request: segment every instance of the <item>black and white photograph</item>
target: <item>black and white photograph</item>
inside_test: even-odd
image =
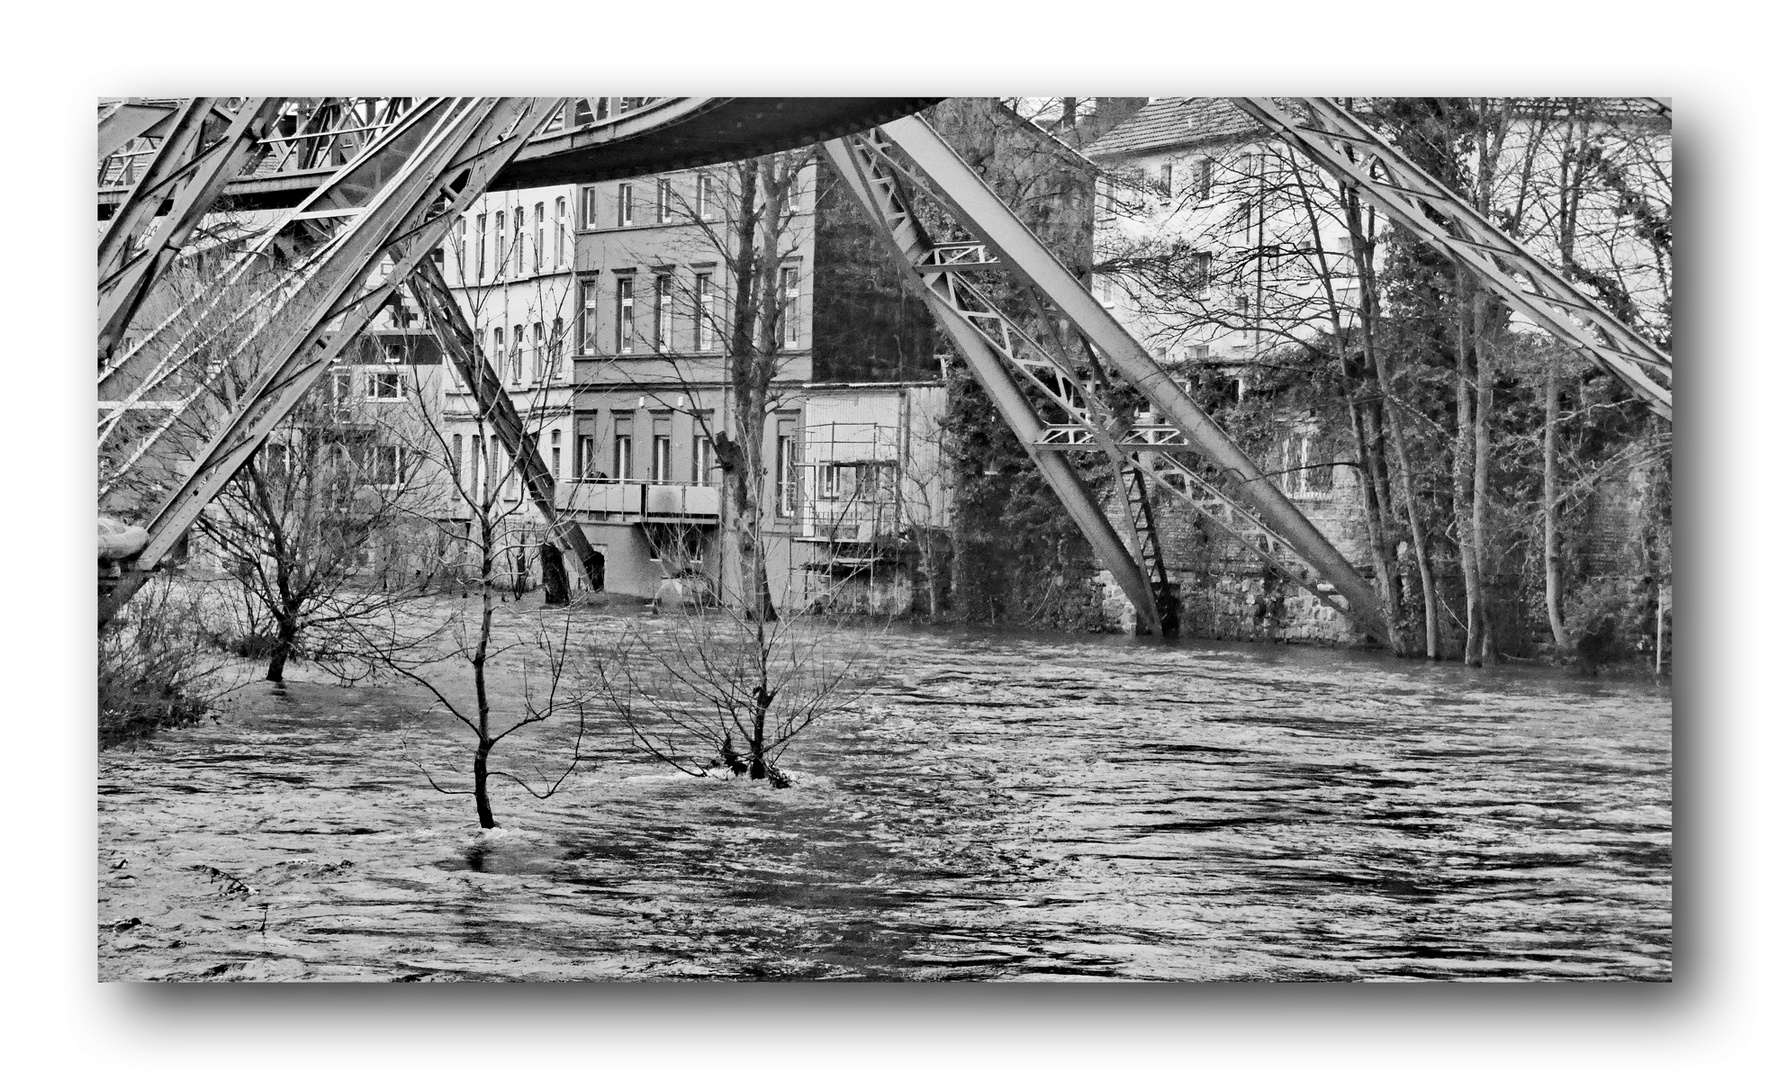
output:
[[[19,1058],[71,1076],[216,1067],[261,1076],[565,1070],[600,1074],[1614,1076],[1749,1075],[1762,947],[1761,732],[1751,716],[1761,491],[1751,459],[1763,155],[1736,44],[1629,7],[1602,18],[1496,0],[1485,8],[969,10],[404,11],[168,10],[135,37],[107,24],[88,58],[30,63],[60,143],[14,154],[16,315],[47,333],[25,356],[80,349],[97,293],[97,374],[21,411],[17,466],[73,459],[14,491],[47,498],[52,529],[14,528],[19,798],[14,981],[37,1030]],[[1675,226],[1693,284],[1674,335]],[[1674,438],[1673,353],[1695,368]],[[69,444],[92,415],[97,455]],[[65,234],[92,227],[95,264]]]
[[[1672,103],[1660,98],[264,98],[99,101],[99,978],[124,981],[971,980],[1666,980],[1672,978]]]

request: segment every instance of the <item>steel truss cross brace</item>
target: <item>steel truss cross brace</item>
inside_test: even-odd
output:
[[[139,180],[108,223],[98,245],[98,355],[103,360],[134,316],[157,275],[175,257],[223,187],[240,172],[248,156],[269,133],[283,100],[278,98],[248,99],[231,119],[217,112],[215,99],[197,98],[183,104],[167,123],[163,139]],[[168,199],[172,208],[145,244],[142,237]]]
[[[366,151],[342,171],[352,182],[334,185],[339,201],[358,204],[329,216],[345,218],[335,237],[312,254],[310,271],[263,332],[265,369],[244,395],[242,403],[202,452],[189,475],[147,522],[148,544],[137,560],[138,569],[125,574],[99,602],[100,627],[105,625],[217,494],[320,379],[339,352],[375,314],[421,259],[442,242],[454,221],[531,136],[563,105],[565,99],[434,99],[406,116],[377,142],[398,151],[387,157]],[[370,284],[384,255],[390,258],[391,268]]]
[[[1201,478],[1149,448],[1144,439],[1123,439],[1123,425],[1097,404],[1069,410],[1122,468],[1197,505],[1206,520],[1303,585],[1379,640],[1386,638],[1382,607],[1371,586],[920,117],[903,118],[881,128],[892,144],[888,156],[880,146],[855,138],[825,146],[838,167],[925,289],[924,296],[988,388],[1000,356],[1059,405],[1075,396],[1090,398],[1074,364],[1024,347],[1032,341],[934,259],[935,252],[895,187],[908,170],[890,158],[901,158],[928,178],[924,190],[1080,333],[1091,358],[1124,377],[1153,407],[1183,433],[1188,447],[1212,460],[1235,493],[1203,490]],[[1064,498],[1064,503],[1133,601],[1150,597],[1148,574],[1160,559],[1152,530],[1139,521],[1135,492],[1120,480],[1138,539],[1145,547],[1138,588],[1125,582],[1121,541],[1108,524],[1109,542],[1100,542],[1097,521],[1105,520],[1090,492],[1080,485],[1081,498]],[[1006,395],[990,391],[1034,460],[1044,469],[1046,427],[1034,417],[1017,423]],[[1291,555],[1307,569],[1299,570],[1281,556]]]
[[[425,259],[409,279],[411,289],[462,383],[468,387],[480,411],[519,469],[531,501],[547,522],[550,530],[563,538],[578,563],[584,580],[588,581],[594,553],[578,522],[557,513],[556,482],[540,453],[534,433],[527,430],[497,371],[480,350],[470,322],[432,261]]]
[[[1325,98],[1299,98],[1309,115],[1304,123],[1270,98],[1232,98],[1245,112],[1446,257],[1473,271],[1480,280],[1543,328],[1619,377],[1657,414],[1668,421],[1672,418],[1672,359],[1613,314],[1574,287],[1554,269],[1496,227],[1449,188],[1413,163],[1345,108]],[[1379,179],[1371,166],[1378,162],[1385,176]]]

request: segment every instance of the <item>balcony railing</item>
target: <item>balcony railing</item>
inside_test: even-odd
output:
[[[560,486],[559,506],[567,511],[610,520],[717,520],[720,510],[721,490],[718,486],[668,482],[592,478],[564,481]]]

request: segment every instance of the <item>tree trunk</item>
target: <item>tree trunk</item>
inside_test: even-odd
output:
[[[1482,641],[1485,629],[1482,617],[1484,609],[1478,552],[1479,531],[1475,521],[1476,359],[1468,334],[1471,289],[1465,273],[1459,269],[1457,273],[1456,301],[1453,309],[1456,320],[1454,343],[1456,358],[1455,390],[1457,433],[1453,448],[1453,489],[1452,502],[1465,595],[1465,624],[1464,663],[1476,668],[1482,664]]]
[[[547,543],[540,546],[540,555],[545,602],[549,607],[567,604],[570,600],[568,580],[562,553],[555,544]]]
[[[286,662],[291,658],[295,650],[298,634],[298,625],[294,619],[278,613],[276,620],[276,639],[273,645],[265,679],[279,684],[283,683]]]
[[[497,824],[493,816],[488,791],[488,760],[492,745],[482,736],[475,753],[474,762],[474,792],[475,806],[480,827],[486,829],[496,828]]]
[[[1544,596],[1547,617],[1557,650],[1564,654],[1570,650],[1571,643],[1562,618],[1559,548],[1559,503],[1560,499],[1557,427],[1558,423],[1560,385],[1559,349],[1550,349],[1545,389],[1545,421],[1543,437],[1543,504]]]

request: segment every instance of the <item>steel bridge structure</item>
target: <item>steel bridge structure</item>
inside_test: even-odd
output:
[[[400,290],[418,300],[449,361],[519,468],[531,500],[578,559],[588,562],[588,541],[554,506],[554,477],[429,257],[470,204],[487,191],[633,177],[813,145],[844,182],[1002,417],[1150,631],[1175,632],[1178,607],[1155,523],[1153,492],[1164,492],[1378,641],[1387,637],[1380,598],[1366,579],[918,114],[933,98],[398,98],[129,100],[101,105],[98,128],[100,450],[126,411],[142,405],[186,363],[210,327],[232,326],[269,361],[236,408],[144,524],[148,541],[119,577],[100,585],[99,627],[107,624],[219,492],[319,380],[343,349]],[[1658,415],[1671,419],[1671,359],[1419,168],[1344,107],[1324,98],[1234,100],[1260,124],[1459,265],[1541,327],[1614,373]],[[254,259],[280,254],[292,273],[241,312],[201,295],[125,349],[120,343],[153,285],[221,198],[231,207],[269,212],[276,223],[221,276],[242,280]],[[990,282],[1010,274],[1036,297],[1031,315],[1008,315]],[[1075,454],[1105,454],[1114,480],[1104,500],[1075,465]],[[120,372],[151,346],[162,359],[124,391]],[[932,206],[967,235],[936,238],[916,207]],[[165,418],[122,464],[125,471],[148,452],[182,407],[171,401]],[[1141,403],[1104,398],[1108,376],[1134,391]],[[1653,99],[1648,112],[1668,122],[1670,103]],[[1105,503],[1114,503],[1126,527],[1114,525]]]

